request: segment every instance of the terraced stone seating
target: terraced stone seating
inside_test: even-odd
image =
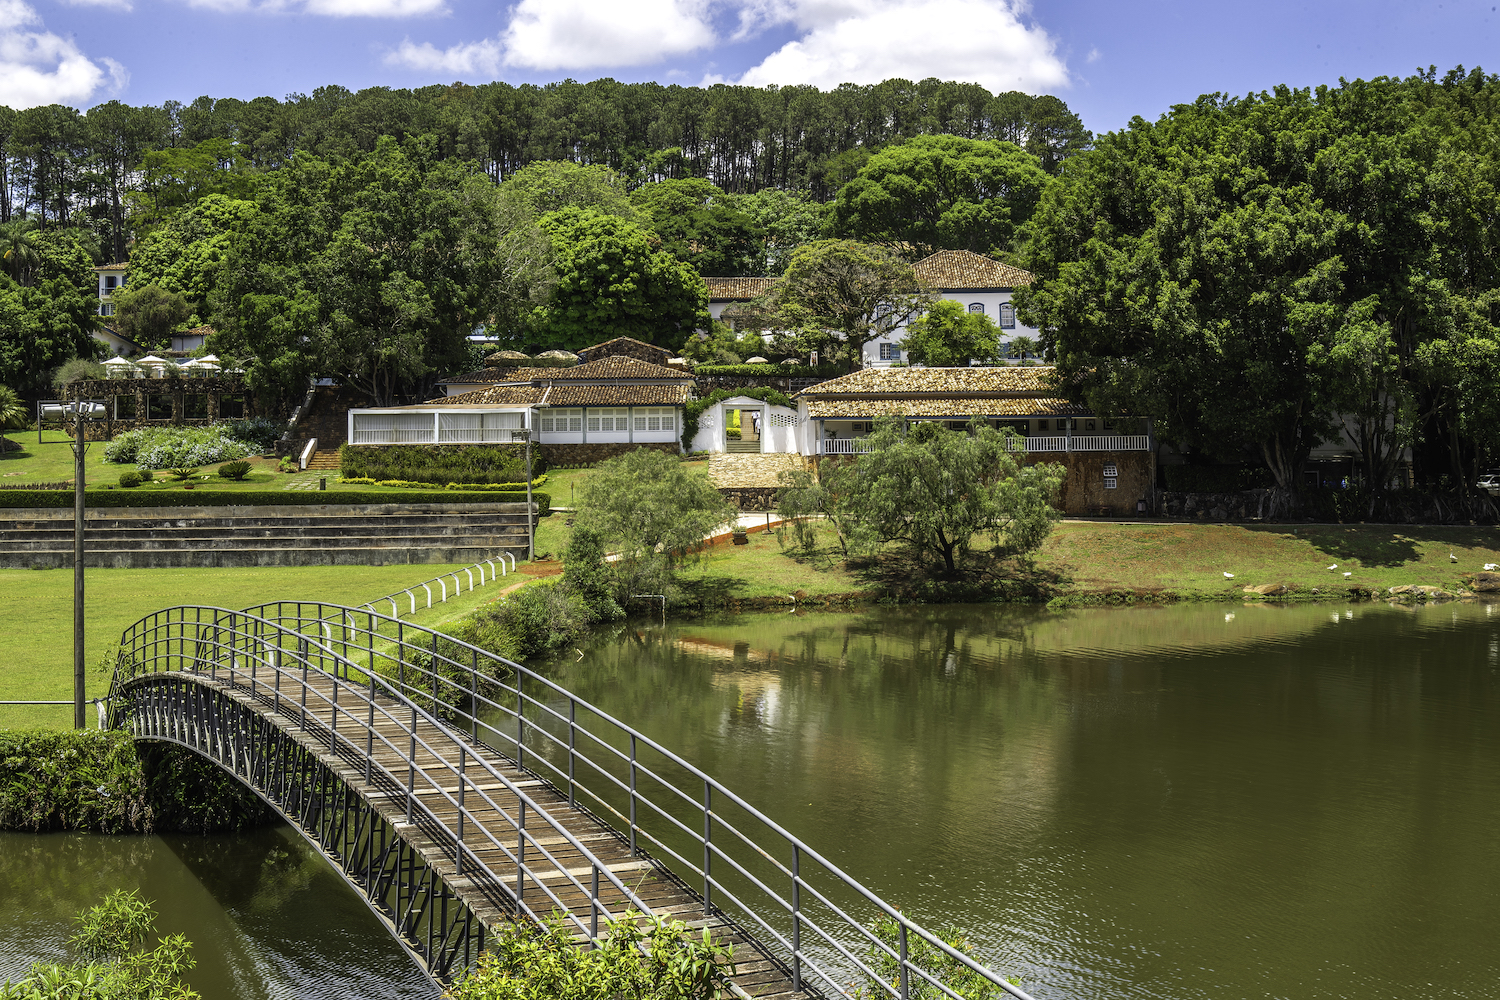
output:
[[[88,567],[139,568],[475,563],[508,552],[520,560],[526,558],[526,505],[498,502],[494,504],[394,504],[112,509],[88,511],[85,535],[85,562]],[[0,568],[53,568],[73,565],[73,513],[69,509],[0,510]]]

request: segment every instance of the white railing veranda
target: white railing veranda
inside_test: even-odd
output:
[[[714,778],[665,747],[535,671],[445,635],[371,610],[318,603],[278,602],[242,612],[284,637],[295,633],[319,651],[314,668],[369,674],[369,688],[392,694],[551,783],[568,802],[609,821],[628,842],[632,853],[659,862],[700,896],[705,912],[720,912],[745,929],[788,971],[796,989],[822,995],[909,998],[924,982],[950,1000],[964,1000],[941,976],[910,957],[918,942],[943,955],[951,970],[978,977],[1009,996],[1029,1000],[1027,993],[908,918]],[[877,916],[895,923],[895,940],[886,941],[868,926]],[[121,664],[142,640],[122,641]]]

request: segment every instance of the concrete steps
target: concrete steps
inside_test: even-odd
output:
[[[337,472],[340,468],[340,461],[338,449],[318,449],[309,459],[306,470],[310,472],[317,471],[330,471]]]
[[[85,561],[87,566],[123,568],[343,565],[375,565],[425,563],[474,563],[506,552],[524,559],[527,541],[525,504],[449,505],[390,505],[202,508],[184,513],[168,508],[89,511],[85,531]],[[73,565],[73,527],[71,510],[0,511],[0,568],[51,568]]]

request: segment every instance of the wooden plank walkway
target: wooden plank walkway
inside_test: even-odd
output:
[[[401,717],[410,717],[411,707],[380,695],[376,700],[372,762],[389,777],[376,773],[374,783],[364,782],[364,749],[368,741],[369,696],[345,685],[338,692],[339,769],[345,781],[384,815],[488,927],[513,921],[518,866],[495,841],[516,852],[520,836],[515,820],[523,802],[506,782],[522,792],[581,844],[655,913],[685,922],[695,933],[707,926],[715,942],[734,946],[736,992],[761,1000],[788,1000],[818,996],[807,989],[796,991],[784,964],[771,959],[753,939],[716,909],[705,914],[701,896],[651,858],[632,856],[628,838],[588,812],[569,804],[566,793],[490,748],[470,741],[418,714],[415,729]],[[535,819],[528,821],[526,847],[520,852],[530,870],[522,880],[521,897],[534,913],[548,914],[560,903],[589,924],[589,890],[580,891],[568,875],[590,888],[592,865],[587,856],[565,838]],[[268,711],[266,683],[255,685],[257,712],[326,745],[333,679],[314,670],[307,675],[308,709],[313,726],[302,726],[300,712],[282,689],[280,711]],[[467,757],[464,831],[465,871],[459,874],[454,854],[459,809],[447,796],[458,796],[459,744]],[[617,918],[631,905],[626,896],[601,876],[597,897],[604,908]],[[430,820],[405,823],[408,773],[413,764],[420,775],[412,785]],[[476,757],[506,781],[477,773]],[[484,867],[474,872],[475,859]]]

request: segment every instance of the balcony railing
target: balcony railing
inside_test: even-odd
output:
[[[874,449],[871,441],[867,438],[847,438],[843,439],[827,439],[820,441],[819,454],[825,454],[846,455],[871,453]]]

